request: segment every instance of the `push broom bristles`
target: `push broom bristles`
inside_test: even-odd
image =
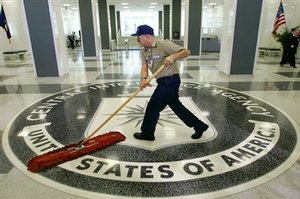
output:
[[[113,113],[97,128],[87,137],[83,140],[77,144],[71,144],[59,149],[37,156],[33,158],[29,161],[27,166],[29,171],[37,172],[77,158],[91,153],[109,146],[115,143],[122,141],[127,138],[122,134],[120,132],[114,131],[104,134],[98,136],[92,137],[94,135],[109,121],[132,99],[143,89],[139,88]],[[163,64],[147,81],[147,85],[154,78],[165,68]]]
[[[92,138],[80,145],[78,144],[71,144],[59,149],[37,156],[33,158],[29,161],[27,166],[28,170],[35,173],[46,169],[63,163],[91,153],[109,146],[121,141],[123,141],[127,138],[119,132],[115,131],[111,131],[111,132],[96,136]]]

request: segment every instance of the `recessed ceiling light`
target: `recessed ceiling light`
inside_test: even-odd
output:
[[[151,2],[150,5],[157,5],[159,3],[153,2]]]
[[[128,3],[121,3],[121,5],[128,5]]]

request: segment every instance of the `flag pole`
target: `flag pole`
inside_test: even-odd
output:
[[[287,32],[288,31],[287,22],[285,22],[285,26]],[[282,5],[283,8],[283,1],[281,0],[280,1]],[[283,9],[284,11],[284,8]]]

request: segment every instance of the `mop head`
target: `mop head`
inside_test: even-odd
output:
[[[33,158],[29,161],[27,166],[28,170],[35,173],[46,169],[77,158],[86,155],[114,144],[121,141],[123,141],[127,138],[119,132],[115,131],[112,131],[107,133],[93,137],[85,142],[80,146],[79,145],[80,141],[78,144],[71,144],[59,149],[54,150],[50,152],[37,156]]]

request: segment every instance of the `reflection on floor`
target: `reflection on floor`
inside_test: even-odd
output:
[[[76,142],[90,133],[128,98],[137,88],[141,63],[139,50],[103,51],[98,60],[84,60],[80,49],[76,48],[68,51],[69,74],[59,78],[36,78],[30,55],[26,56],[25,60],[1,60],[0,65],[1,70],[0,81],[1,108],[0,193],[0,198],[66,198],[70,199],[89,198],[213,198],[281,198],[292,199],[300,198],[300,161],[299,157],[300,115],[300,69],[287,66],[279,67],[279,57],[262,56],[258,57],[254,75],[226,75],[218,71],[219,61],[219,53],[203,53],[200,57],[191,57],[179,61],[181,81],[180,99],[194,114],[211,126],[199,140],[190,139],[193,130],[185,126],[168,106],[161,114],[156,130],[156,140],[152,142],[135,140],[132,135],[139,129],[148,100],[155,88],[156,82],[152,82],[154,87],[144,89],[103,128],[102,132],[113,130],[121,131],[126,137],[125,141],[100,151],[36,174],[26,171],[26,162],[36,154],[41,154],[52,148]]]

